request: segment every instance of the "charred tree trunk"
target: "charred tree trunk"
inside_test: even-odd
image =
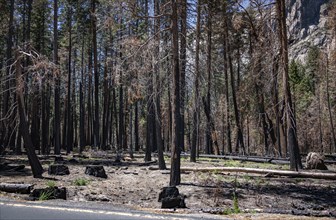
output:
[[[60,71],[58,68],[58,0],[54,0],[54,27],[53,52],[53,61],[56,66],[57,66],[54,73],[55,77],[55,86],[54,107],[54,112],[55,116],[54,121],[54,153],[56,154],[60,154],[61,150],[61,146],[60,125],[60,119],[61,121],[60,114]]]
[[[217,136],[213,119],[209,111],[209,107],[206,105],[208,104],[204,97],[203,98],[203,104],[206,117],[210,124],[210,128],[209,126],[210,131],[209,131],[211,135],[211,139],[213,143],[212,143],[214,146],[213,153],[214,151],[215,155],[219,155],[219,148],[218,143]]]
[[[289,83],[288,64],[288,47],[287,36],[286,21],[285,0],[277,0],[276,2],[278,19],[279,25],[279,36],[281,52],[282,63],[283,67],[283,91],[284,95],[287,124],[287,141],[290,153],[290,169],[298,171],[300,169],[302,169],[302,165],[300,156],[300,152],[297,139],[296,121],[293,109],[291,94]]]
[[[94,58],[94,104],[94,132],[93,130],[94,136],[94,146],[99,147],[100,145],[99,138],[100,134],[99,119],[99,82],[98,61],[97,40],[97,23],[96,6],[96,0],[92,0],[91,3],[92,11],[91,15],[92,23],[93,52]]]
[[[181,143],[179,143],[179,138],[181,134],[181,126],[180,101],[180,76],[179,59],[179,55],[178,25],[177,4],[176,0],[171,0],[172,13],[171,16],[171,28],[172,40],[171,44],[172,48],[172,58],[173,66],[172,64],[173,72],[173,107],[172,140],[173,142],[171,150],[171,162],[170,181],[170,185],[173,186],[179,185],[181,181],[180,162]]]
[[[155,112],[155,126],[156,144],[158,152],[158,155],[159,169],[163,170],[166,169],[166,165],[164,159],[163,151],[164,149],[162,135],[161,117],[161,113],[160,90],[160,71],[159,64],[155,59],[155,57],[159,59],[160,53],[160,34],[159,36],[160,27],[161,23],[159,18],[158,17],[155,21],[154,28],[156,47],[153,60],[154,62],[154,69],[153,80],[155,84],[155,89],[154,100],[155,104],[154,108]],[[160,13],[159,8],[160,10],[160,5],[159,0],[154,0],[154,13],[157,17]]]
[[[240,152],[239,151],[239,149],[240,147],[242,151],[244,155],[245,154],[245,150],[243,138],[243,134],[242,132],[240,120],[238,106],[237,102],[236,93],[235,83],[233,65],[232,61],[231,54],[230,42],[228,38],[229,34],[228,33],[228,29],[227,20],[226,23],[226,29],[225,27],[226,35],[226,50],[228,65],[229,70],[230,74],[230,81],[232,93],[232,98],[234,110],[235,119],[237,131],[237,140],[235,150],[236,153]]]
[[[208,8],[207,29],[207,65],[206,69],[207,73],[207,95],[205,109],[206,115],[211,115],[211,85],[211,75],[212,71],[211,66],[212,60],[211,52],[212,52],[211,48],[212,44],[212,1],[208,0]],[[212,145],[211,130],[211,126],[210,117],[205,117],[207,118],[206,133],[206,146],[205,153],[208,154],[212,153]]]
[[[180,141],[181,145],[180,147],[182,151],[185,151],[185,145],[184,141],[185,131],[185,112],[186,88],[186,61],[187,63],[186,56],[186,47],[187,43],[186,39],[187,35],[187,0],[181,0],[180,7],[181,7],[180,24],[181,29],[180,48],[180,64],[181,84],[180,82],[181,90],[181,111],[180,109],[181,115],[181,132]]]
[[[109,130],[109,119],[110,113],[109,115],[110,101],[110,92],[108,86],[108,78],[107,74],[108,70],[108,65],[107,60],[105,60],[104,75],[104,85],[103,83],[104,91],[104,100],[103,119],[103,126],[102,131],[103,129],[102,144],[102,149],[105,150],[106,150],[107,146]],[[105,57],[107,57],[107,48],[105,48]]]
[[[82,41],[81,64],[81,78],[79,92],[79,107],[80,113],[79,132],[79,152],[81,153],[83,150],[86,144],[85,141],[85,107],[83,95],[83,91],[84,75],[84,38]]]
[[[16,63],[15,67],[16,77],[16,92],[20,122],[20,127],[21,133],[23,137],[25,147],[27,152],[28,158],[33,174],[34,178],[39,178],[42,176],[43,170],[42,166],[35,152],[34,146],[32,142],[31,137],[29,133],[29,126],[27,120],[26,114],[25,112],[23,92],[24,83],[22,78],[21,59],[19,52],[20,51],[16,51],[15,57],[17,62]]]
[[[229,43],[228,40],[228,31],[227,10],[226,12],[227,8],[225,1],[223,7],[224,25],[223,38],[224,38],[223,42],[224,52],[223,56],[224,60],[224,68],[225,88],[226,108],[225,116],[226,120],[226,136],[228,153],[232,153],[231,128],[230,106],[229,89],[229,85],[228,80],[229,82],[228,70],[229,72],[228,63],[228,48],[227,44]]]
[[[195,59],[195,73],[194,88],[195,92],[194,99],[193,120],[192,140],[190,152],[190,161],[192,162],[196,162],[196,158],[198,146],[199,138],[199,116],[200,118],[199,109],[199,82],[200,70],[199,63],[200,41],[200,29],[201,9],[200,0],[198,0],[197,5],[197,11],[196,32],[196,38]]]
[[[72,50],[72,23],[71,25],[72,19],[72,12],[71,7],[69,4],[68,13],[68,30],[69,34],[68,55],[68,76],[67,101],[67,116],[66,114],[67,122],[67,133],[66,150],[68,154],[69,154],[72,149],[73,145],[73,138],[72,123],[73,123],[71,119],[72,112],[71,99],[71,74]]]

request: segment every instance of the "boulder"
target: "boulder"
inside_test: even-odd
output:
[[[107,178],[107,176],[105,172],[104,167],[100,165],[88,165],[90,166],[86,166],[85,174],[94,176],[96,177]]]
[[[306,169],[311,169],[324,170],[328,170],[328,169],[324,163],[323,158],[319,153],[314,152],[310,152],[307,156],[306,161]]]
[[[162,188],[162,191],[160,192],[158,201],[161,202],[162,202],[161,208],[186,208],[185,200],[185,196],[181,194],[179,194],[177,187],[173,186],[168,186],[170,187],[166,187]]]
[[[48,174],[51,175],[68,175],[70,174],[69,169],[66,165],[60,164],[53,164],[49,166],[48,170]]]
[[[35,189],[31,192],[30,197],[33,201],[34,200],[42,199],[42,196],[44,200],[55,199],[61,199],[66,200],[66,188],[64,187],[60,188],[56,187],[46,187],[48,188],[36,189]]]

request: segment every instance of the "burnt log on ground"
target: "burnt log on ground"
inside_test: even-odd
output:
[[[161,208],[186,208],[185,200],[185,196],[179,193],[179,191],[177,187],[173,186],[168,186],[170,187],[163,187],[161,193],[160,191],[158,202],[162,202]]]
[[[251,156],[243,156],[225,155],[215,155],[205,154],[201,154],[200,153],[199,158],[219,159],[236,160],[250,162],[263,163],[282,164],[288,164],[290,163],[288,159],[282,158],[265,157]],[[187,153],[183,153],[185,154],[181,154],[181,157],[188,157],[191,155]],[[166,156],[170,156],[169,154],[165,154]]]
[[[215,155],[205,154],[201,154],[200,153],[199,158],[219,159],[230,160],[234,160],[250,162],[263,163],[267,163],[285,165],[290,164],[289,158],[281,158],[273,157],[265,156],[267,157],[257,156],[248,156],[240,155],[242,156],[236,155]],[[324,163],[327,164],[336,164],[336,161],[334,160],[324,160]],[[190,154],[188,153],[185,153],[181,154],[181,157],[190,157]],[[169,157],[170,156],[172,155],[165,153],[164,155]]]
[[[33,185],[29,184],[18,184],[4,183],[0,183],[0,191],[2,191],[12,193],[29,194],[30,194],[31,190],[33,189]]]
[[[51,175],[69,175],[70,173],[69,169],[66,165],[60,164],[53,164],[49,166],[48,170],[48,174]]]
[[[100,165],[88,165],[90,166],[86,166],[85,174],[94,176],[96,177],[107,178],[107,176],[105,172],[104,167]]]
[[[158,161],[156,160],[154,161],[149,161],[142,163],[138,164],[138,166],[147,166],[155,164],[157,164]]]
[[[24,169],[25,167],[25,165],[15,164],[3,163],[1,164],[0,165],[0,172],[3,171],[19,171]]]
[[[30,199],[35,200],[44,200],[57,199],[61,199],[66,200],[66,188],[64,187],[60,188],[56,187],[49,187],[45,188],[39,189],[34,189],[30,194]]]
[[[231,167],[204,167],[200,168],[192,167],[181,167],[181,171],[208,172],[235,172],[248,173],[263,174],[269,176],[267,177],[276,176],[284,176],[295,177],[306,178],[325,179],[336,180],[336,173],[332,172],[317,172],[299,171],[281,170],[261,169],[253,168]]]

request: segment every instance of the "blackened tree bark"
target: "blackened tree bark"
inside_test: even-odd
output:
[[[231,53],[230,41],[228,37],[229,36],[228,32],[228,28],[225,28],[226,36],[226,41],[227,39],[226,46],[226,51],[228,64],[230,75],[230,81],[232,94],[232,98],[234,110],[235,120],[237,131],[237,139],[236,143],[235,152],[238,153],[240,147],[242,151],[244,155],[245,153],[245,149],[244,145],[242,129],[241,128],[240,117],[239,113],[237,100],[236,95],[236,91],[234,73],[232,60]],[[226,27],[228,27],[227,23],[226,22]]]
[[[103,83],[104,91],[104,95],[103,122],[103,126],[102,131],[103,129],[102,142],[102,148],[104,151],[107,147],[107,145],[109,130],[109,119],[110,113],[109,115],[110,101],[110,93],[108,85],[108,75],[107,77],[108,69],[108,62],[109,61],[105,60],[104,73],[104,85]],[[105,57],[107,57],[107,52],[108,50],[106,46],[105,51]]]
[[[228,50],[227,44],[229,43],[228,40],[228,33],[227,28],[228,30],[227,11],[227,6],[225,1],[223,4],[223,14],[224,20],[223,25],[224,23],[223,39],[224,55],[223,53],[224,71],[224,79],[225,83],[224,84],[225,88],[226,108],[225,116],[226,126],[226,141],[228,153],[232,153],[231,129],[230,105],[229,90],[229,85],[228,80],[229,82],[228,73],[228,55],[227,48]]]
[[[177,4],[176,0],[171,0],[170,2],[172,7],[171,22],[171,28],[172,40],[171,44],[172,54],[173,82],[173,109],[172,138],[171,159],[170,184],[172,186],[181,184],[180,160],[180,156],[181,150],[179,140],[181,133],[181,125],[180,102],[180,80],[179,57],[179,52],[178,26]]]
[[[300,152],[297,139],[296,119],[294,114],[290,88],[289,82],[288,65],[288,47],[287,36],[286,21],[285,0],[276,0],[277,13],[279,26],[279,34],[280,48],[281,60],[283,75],[283,86],[284,100],[285,110],[287,122],[287,141],[290,153],[290,170],[296,170],[302,169],[302,164],[300,156]]]
[[[180,140],[181,146],[180,146],[182,151],[185,151],[185,144],[184,140],[185,132],[185,111],[186,89],[186,64],[187,62],[186,57],[187,35],[187,0],[182,0],[180,4],[181,10],[180,20],[181,26],[180,24],[181,29],[180,40],[180,53],[181,83],[180,82],[181,90],[181,111],[180,109],[181,115],[181,133]]]
[[[13,39],[14,35],[14,10],[15,10],[14,6],[15,2],[14,0],[10,0],[10,12],[9,19],[8,32],[6,46],[6,75],[9,79],[10,71],[10,67],[13,61],[12,56]],[[2,118],[5,119],[8,113],[10,101],[10,88],[12,80],[7,79],[5,83],[4,94],[3,101]],[[8,144],[10,137],[10,130],[13,130],[8,127],[9,122],[8,118],[7,120],[2,121],[3,132],[2,137],[3,141],[2,145],[8,146],[6,145]]]
[[[87,120],[86,129],[86,142],[88,145],[92,145],[92,133],[93,135],[92,128],[93,122],[92,117],[93,119],[92,112],[92,47],[93,46],[89,45],[88,50],[88,72],[89,70],[88,77],[88,83],[87,100],[87,113],[86,122]],[[90,25],[90,29],[92,28]]]
[[[80,154],[82,152],[84,147],[85,147],[85,109],[83,94],[84,73],[84,38],[82,41],[81,64],[81,78],[79,92],[79,107],[80,113],[79,132],[79,150]]]
[[[92,32],[93,48],[94,68],[94,102],[95,106],[94,111],[94,132],[93,130],[94,136],[94,146],[98,147],[100,145],[99,138],[100,133],[99,120],[99,82],[98,61],[97,40],[97,17],[95,13],[96,13],[96,0],[92,0],[91,3],[91,8],[92,12],[91,12]]]
[[[119,131],[118,140],[119,138],[118,150],[121,151],[124,147],[125,146],[124,139],[124,134],[125,136],[124,129],[125,124],[124,121],[124,94],[123,77],[123,73],[121,69],[119,72],[120,87],[119,85]],[[120,43],[119,50],[119,58],[121,61],[123,56],[122,51],[122,46]],[[121,43],[122,37],[122,33],[120,30],[119,36],[119,40]],[[120,19],[120,25],[122,25],[122,16]]]
[[[163,149],[164,149],[162,136],[161,115],[161,105],[159,91],[160,93],[160,73],[159,64],[160,63],[156,62],[155,57],[159,59],[160,53],[160,34],[159,36],[160,27],[161,21],[160,23],[160,18],[155,19],[154,30],[156,46],[156,47],[154,55],[155,56],[153,60],[154,62],[154,69],[153,80],[155,83],[155,92],[154,96],[155,108],[155,128],[156,142],[158,153],[159,169],[163,170],[166,169],[166,165],[164,160]],[[157,16],[160,14],[160,5],[159,0],[154,0],[154,15]]]
[[[146,146],[145,157],[145,161],[151,161],[151,154],[154,148],[155,142],[156,144],[155,129],[155,116],[153,96],[154,89],[153,86],[153,76],[150,74],[153,74],[152,71],[149,71],[148,75],[147,92],[147,105],[146,126]],[[148,13],[149,13],[148,8],[149,10],[149,1],[145,0],[144,4],[146,17],[144,20],[145,24],[145,34],[149,34],[150,33],[149,28],[149,21],[147,17]]]
[[[200,21],[201,17],[200,8],[201,8],[200,4],[200,0],[198,0],[197,5],[197,11],[196,32],[196,38],[195,59],[195,73],[194,88],[195,92],[194,97],[193,121],[192,139],[190,153],[190,161],[192,162],[196,162],[196,159],[197,151],[199,147],[198,145],[199,141],[199,115],[200,117],[199,108],[199,81],[200,71],[199,62],[200,40]]]
[[[34,146],[32,142],[31,137],[29,133],[29,127],[25,111],[24,102],[23,91],[24,83],[22,78],[21,57],[18,50],[16,52],[15,56],[16,60],[15,71],[16,72],[15,77],[16,75],[16,92],[20,122],[20,127],[21,133],[23,137],[25,147],[27,152],[28,158],[33,174],[34,178],[38,178],[42,177],[43,169],[41,164],[35,152]]]
[[[211,70],[212,56],[211,54],[212,50],[211,51],[212,43],[212,0],[208,0],[208,6],[207,27],[207,59],[206,63],[207,79],[207,94],[205,106],[204,105],[205,111],[207,116],[211,116],[211,86],[212,88],[211,78],[212,68]],[[213,152],[212,148],[211,127],[210,117],[205,117],[207,118],[206,132],[205,130],[206,136],[206,143],[205,154],[209,154]]]
[[[54,112],[55,116],[54,121],[54,153],[56,154],[60,154],[61,147],[60,126],[60,79],[59,77],[60,73],[58,67],[58,0],[54,0],[54,24],[53,28],[54,32],[53,41],[53,61],[56,66],[55,71],[54,69],[55,85],[54,91],[55,89],[54,102]]]
[[[67,99],[67,116],[66,114],[67,122],[67,145],[66,150],[68,154],[72,150],[73,144],[73,134],[72,123],[73,123],[72,119],[72,115],[71,96],[71,75],[72,69],[71,71],[72,53],[72,12],[70,3],[69,2],[68,9],[68,27],[69,39],[68,50],[68,76]]]

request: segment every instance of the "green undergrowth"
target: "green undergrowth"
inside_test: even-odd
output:
[[[88,185],[90,181],[84,178],[78,178],[73,181],[73,185],[80,186],[84,186]]]
[[[56,182],[54,181],[47,181],[46,185],[48,186],[46,187],[53,188],[56,186]]]
[[[43,201],[48,200],[52,197],[53,193],[53,191],[51,187],[48,187],[47,189],[40,194],[38,199],[40,200],[38,201]]]

